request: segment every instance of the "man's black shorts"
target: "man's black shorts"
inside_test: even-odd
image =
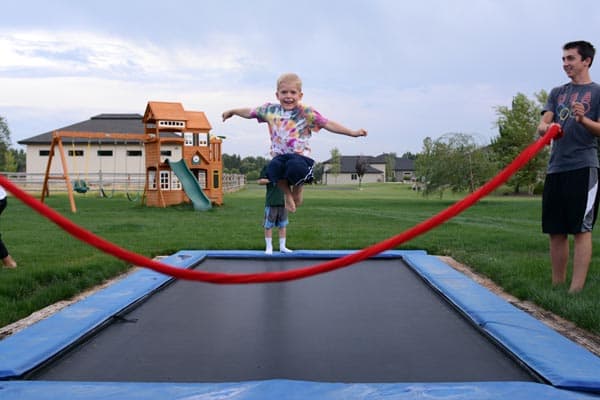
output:
[[[545,180],[542,203],[542,232],[549,234],[574,234],[592,231],[597,216],[598,204],[598,168],[583,168],[581,169],[557,173],[547,175]]]

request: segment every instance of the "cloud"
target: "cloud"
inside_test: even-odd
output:
[[[226,74],[254,67],[258,69],[260,62],[249,55],[247,51],[234,40],[225,35],[195,42],[193,46],[185,43],[178,45],[159,46],[147,41],[134,41],[106,34],[82,31],[35,31],[0,32],[0,70],[6,76],[30,76],[39,77],[72,76],[99,76],[113,79],[142,80],[160,80],[166,76],[168,80],[187,79],[197,79],[201,77]]]

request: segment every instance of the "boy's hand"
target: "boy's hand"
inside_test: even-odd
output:
[[[225,121],[233,116],[233,112],[230,110],[222,113],[222,121],[225,122]]]
[[[367,131],[364,129],[362,128],[355,131],[354,132],[354,137],[367,136]]]

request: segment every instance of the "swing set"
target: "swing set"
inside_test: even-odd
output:
[[[75,138],[84,138],[88,140],[87,147],[88,155],[91,150],[91,143],[92,139],[98,139],[101,147],[101,139],[113,139],[115,142],[115,151],[117,139],[128,141],[135,141],[139,142],[144,141],[144,135],[136,134],[118,133],[83,132],[75,131],[53,131],[52,138],[43,184],[41,199],[42,203],[49,194],[49,180],[61,180],[65,181],[68,193],[69,200],[72,213],[77,211],[73,192],[84,194],[91,190],[87,180],[88,171],[89,165],[87,156],[85,160],[84,174],[85,178],[82,178],[76,163],[77,158],[81,150],[76,150],[75,143]],[[67,160],[63,143],[64,138],[71,138],[72,148],[69,153],[73,158],[73,166],[77,171],[77,178],[71,182],[67,165]],[[52,161],[57,149],[58,151],[62,167],[62,174],[54,175],[50,174]],[[130,186],[130,177],[128,174],[126,186],[127,198],[132,202],[140,199],[139,189],[136,194],[132,195],[129,190]],[[102,164],[100,160],[100,183],[99,188],[100,192],[100,196],[107,197],[106,192],[103,187],[102,174]],[[113,154],[115,161],[114,172],[116,175],[116,154]],[[113,182],[112,192],[110,198],[114,193],[114,184]]]

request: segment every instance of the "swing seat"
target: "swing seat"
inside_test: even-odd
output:
[[[81,193],[86,193],[89,189],[89,187],[86,181],[81,179],[77,180],[76,179],[73,183],[73,188],[76,192]]]

